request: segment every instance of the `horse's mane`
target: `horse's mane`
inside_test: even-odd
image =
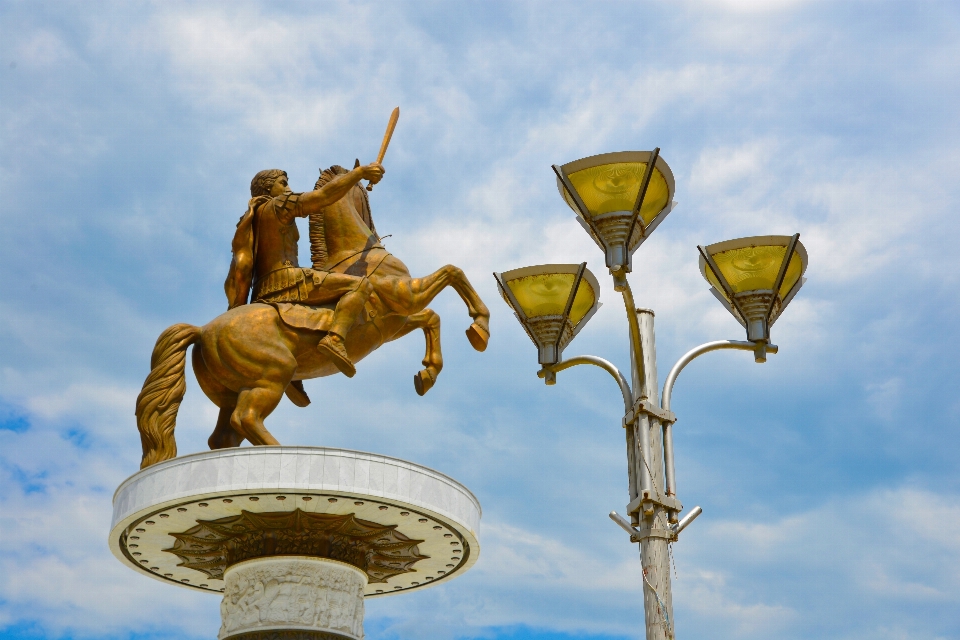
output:
[[[311,256],[314,269],[321,270],[328,260],[323,213],[309,215],[309,235],[311,247]],[[362,198],[362,207],[360,213],[361,218],[374,234],[377,233],[373,222],[367,191],[359,184],[354,188],[358,188]],[[345,174],[349,171],[340,165],[334,165],[329,168],[322,170],[320,176],[314,185],[314,190],[320,189],[336,176]]]

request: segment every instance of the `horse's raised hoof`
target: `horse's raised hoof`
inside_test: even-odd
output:
[[[305,390],[302,381],[295,380],[290,382],[285,391],[286,396],[298,407],[306,407],[311,403],[310,399]]]
[[[486,350],[489,339],[489,331],[474,322],[466,331],[466,335],[472,347],[480,353]]]
[[[419,396],[424,396],[433,386],[435,382],[435,378],[426,370],[420,370],[414,377],[414,382],[416,391]]]

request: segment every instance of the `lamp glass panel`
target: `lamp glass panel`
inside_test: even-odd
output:
[[[601,165],[580,170],[569,174],[568,178],[588,209],[588,213],[593,216],[614,211],[632,211],[639,193],[647,163],[637,162],[626,162]],[[646,226],[666,207],[669,197],[669,189],[666,181],[660,170],[655,167],[640,213],[643,222]],[[577,208],[571,196],[563,189],[563,195],[569,206],[577,213]]]
[[[567,303],[576,275],[571,273],[558,273],[526,276],[507,281],[506,285],[510,288],[527,317],[536,317],[550,315],[562,315]],[[577,325],[596,303],[596,294],[590,284],[583,278],[574,299],[569,318],[573,325]]]
[[[734,293],[756,290],[769,290],[773,288],[788,247],[780,245],[767,245],[733,249],[712,254],[714,261]],[[802,262],[798,253],[794,250],[779,292],[781,299],[785,297],[801,277],[802,270]],[[724,290],[709,267],[706,267],[707,280],[726,297]]]

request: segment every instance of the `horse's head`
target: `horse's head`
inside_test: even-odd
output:
[[[357,183],[343,198],[324,209],[322,213],[310,216],[310,235],[312,262],[315,268],[319,269],[338,253],[351,248],[358,250],[366,248],[379,241],[372,218],[367,192],[361,184]],[[313,189],[319,189],[336,177],[348,173],[347,169],[338,165],[334,165],[322,171]]]
[[[373,222],[367,191],[359,182],[344,198],[353,206],[359,216],[371,231],[376,232],[375,226]],[[316,182],[314,188],[315,190],[320,188],[326,184],[336,176],[348,173],[348,170],[339,165],[334,165],[329,168],[321,171],[320,176]],[[359,159],[355,164],[355,168],[359,166]]]

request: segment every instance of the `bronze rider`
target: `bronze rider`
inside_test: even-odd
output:
[[[302,268],[298,265],[298,247],[299,233],[294,219],[317,213],[346,195],[362,178],[375,184],[383,177],[384,169],[376,163],[356,168],[331,180],[316,190],[301,194],[290,191],[286,172],[277,169],[260,171],[251,182],[251,198],[247,211],[239,222],[233,244],[234,256],[229,275],[224,285],[230,308],[245,304],[252,286],[251,302],[304,304],[313,306],[337,302],[328,332],[317,346],[341,372],[352,378],[356,370],[345,349],[344,339],[361,312],[373,289],[367,278]]]

